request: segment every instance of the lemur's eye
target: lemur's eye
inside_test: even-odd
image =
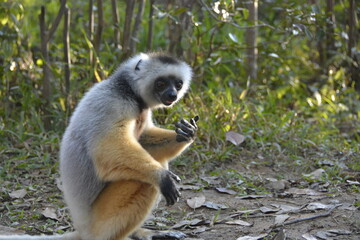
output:
[[[156,81],[155,84],[156,89],[161,90],[165,88],[166,86],[166,82],[162,79],[160,79]]]
[[[181,90],[182,86],[183,86],[183,82],[182,81],[178,81],[177,83],[176,81],[175,87],[178,91]]]

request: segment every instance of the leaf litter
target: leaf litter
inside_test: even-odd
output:
[[[166,207],[162,201],[159,208],[155,210],[154,217],[146,222],[145,227],[155,230],[157,235],[152,239],[204,239],[208,240],[221,239],[271,239],[275,240],[286,239],[317,239],[358,239],[360,225],[353,219],[360,218],[358,207],[353,205],[359,199],[356,194],[348,194],[338,187],[336,191],[331,189],[333,185],[329,183],[322,183],[317,177],[311,182],[292,179],[284,179],[264,178],[263,185],[271,192],[253,191],[251,186],[242,180],[241,186],[234,191],[229,183],[219,176],[203,176],[199,178],[189,180],[187,184],[179,186],[183,194],[181,201],[172,208]],[[30,194],[24,189],[9,192],[8,195],[14,208],[29,209],[34,201],[44,202],[44,198],[39,196],[35,200],[31,195],[38,190],[29,188]],[[45,219],[53,220],[60,223],[61,227],[57,226],[56,229],[70,231],[71,227],[63,222],[63,214],[56,211],[57,207],[44,206],[41,202],[42,210],[38,211]],[[347,180],[342,187],[358,185],[357,181]],[[350,223],[340,225],[337,223],[343,220],[345,216],[349,218]],[[336,216],[342,216],[335,221],[330,220]],[[313,226],[309,231],[309,223]],[[321,192],[316,190],[321,186]],[[237,183],[239,179],[231,181]],[[241,189],[247,191],[242,193]]]
[[[200,185],[183,189],[185,201],[188,208],[182,208],[185,213],[190,208],[193,212],[185,214],[186,219],[176,221],[174,225],[167,227],[173,229],[178,229],[187,234],[187,239],[234,239],[238,240],[253,239],[271,239],[275,240],[294,239],[338,239],[333,236],[347,236],[340,239],[357,239],[358,233],[344,224],[342,229],[323,229],[337,226],[337,221],[330,225],[328,219],[339,211],[350,214],[356,210],[352,203],[357,199],[353,195],[351,199],[346,196],[330,191],[331,184],[314,184],[317,182],[304,182],[291,180],[273,179],[267,181],[278,185],[271,186],[277,193],[253,194],[243,195],[226,187],[221,187],[221,182],[218,177],[204,177],[200,179],[208,184],[205,189]],[[307,226],[311,223],[320,224],[318,228],[313,228],[310,233]],[[311,187],[323,186],[321,193]],[[312,175],[316,177],[312,180],[319,180],[320,176]],[[215,236],[214,232],[219,231],[219,235]],[[323,175],[322,171],[317,171]]]

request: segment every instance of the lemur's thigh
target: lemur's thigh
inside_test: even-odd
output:
[[[99,195],[95,201],[92,208],[92,222],[91,226],[92,232],[96,239],[110,239],[123,240],[140,226],[146,218],[153,206],[158,195],[158,191],[152,186],[148,184],[136,181],[118,181],[109,184]]]

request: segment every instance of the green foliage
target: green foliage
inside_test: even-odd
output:
[[[294,166],[294,171],[305,171],[315,168],[320,153],[325,155],[320,158],[333,158],[335,152],[343,152],[347,166],[357,171],[360,167],[357,161],[360,137],[359,119],[360,115],[359,93],[355,91],[349,80],[350,75],[349,66],[355,61],[346,56],[347,36],[346,13],[347,1],[337,2],[334,9],[337,19],[334,36],[336,49],[327,60],[322,62],[318,47],[324,44],[326,32],[326,9],[323,2],[313,6],[304,0],[292,1],[260,1],[258,29],[258,79],[249,81],[245,70],[246,47],[244,43],[246,27],[254,24],[246,20],[250,14],[244,5],[231,1],[203,1],[212,9],[216,19],[204,9],[168,8],[163,4],[155,5],[154,50],[167,49],[169,21],[180,22],[182,14],[190,15],[192,31],[186,32],[179,43],[184,51],[184,58],[194,66],[195,76],[192,90],[181,104],[170,110],[160,110],[156,113],[159,124],[170,125],[181,116],[187,117],[200,116],[200,133],[192,152],[174,162],[179,167],[191,164],[194,172],[207,164],[216,166],[220,162],[242,160],[245,164],[252,161],[257,163],[272,162]],[[18,1],[7,0],[0,3],[0,140],[4,143],[0,150],[3,156],[0,171],[1,176],[5,178],[15,169],[40,168],[40,164],[55,163],[53,153],[45,149],[20,148],[30,140],[32,147],[48,145],[56,153],[58,146],[58,136],[62,134],[68,120],[68,116],[84,93],[94,82],[97,69],[102,69],[105,75],[110,75],[119,63],[122,52],[114,47],[111,6],[106,2],[104,9],[105,25],[100,51],[96,55],[96,65],[91,67],[88,53],[94,49],[88,37],[88,1],[76,1],[68,3],[71,10],[71,74],[70,95],[66,96],[63,76],[62,51],[63,47],[61,25],[49,45],[51,62],[53,97],[49,111],[53,118],[53,132],[44,134],[42,119],[44,112],[41,92],[42,76],[38,16],[42,3],[46,6],[46,23],[51,26],[59,7],[59,2],[34,0]],[[137,51],[146,51],[148,4],[139,33]],[[238,132],[247,138],[241,146],[233,146],[225,140],[225,133],[230,130]],[[120,24],[124,22],[126,3],[119,1]],[[336,178],[338,171],[329,169],[329,176]],[[64,104],[69,97],[70,105]],[[236,22],[236,27],[228,22]]]

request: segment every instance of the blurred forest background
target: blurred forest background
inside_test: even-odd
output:
[[[349,179],[358,180],[360,136],[360,55],[359,30],[360,2],[356,0],[251,0],[247,1],[225,0],[125,0],[121,1],[85,0],[72,1],[60,0],[1,0],[0,8],[0,182],[4,187],[0,196],[7,199],[5,192],[19,188],[24,185],[17,176],[30,180],[30,195],[42,190],[40,186],[36,186],[35,173],[55,181],[57,170],[57,155],[60,138],[77,103],[87,89],[111,74],[121,61],[138,52],[164,50],[187,61],[194,69],[195,74],[192,89],[182,102],[172,109],[156,111],[157,122],[168,127],[181,117],[200,116],[198,140],[191,150],[173,163],[180,170],[185,167],[190,174],[208,173],[216,176],[213,166],[240,159],[244,164],[261,164],[287,166],[290,172],[297,173],[309,172],[321,166],[326,170],[321,181],[340,183]],[[359,187],[354,185],[352,191],[359,192]],[[239,190],[249,193],[251,187]]]

